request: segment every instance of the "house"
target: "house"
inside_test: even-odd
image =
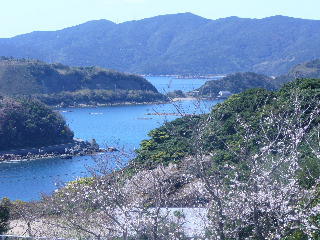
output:
[[[233,94],[229,91],[219,91],[218,96],[218,98],[227,98],[231,96]]]

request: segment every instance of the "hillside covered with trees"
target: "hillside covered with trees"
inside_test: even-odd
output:
[[[294,111],[295,104],[299,104],[299,108],[305,108],[303,112],[306,116],[298,116],[302,119],[286,119],[289,121],[300,121],[308,117],[311,111],[307,108],[318,109],[318,103],[320,100],[320,79],[301,79],[288,83],[278,91],[269,91],[265,89],[257,88],[248,90],[239,94],[235,94],[225,101],[215,106],[210,114],[184,117],[167,123],[161,127],[150,132],[149,135],[151,139],[142,142],[141,147],[138,151],[137,161],[143,163],[149,164],[165,163],[169,161],[177,161],[194,151],[193,143],[195,139],[196,134],[203,134],[204,139],[201,142],[203,151],[216,153],[219,161],[230,160],[235,161],[237,150],[243,142],[244,133],[239,126],[239,121],[243,121],[251,127],[257,138],[252,141],[252,150],[258,150],[259,146],[256,144],[261,141],[259,132],[262,131],[261,126],[263,120],[272,114],[283,114],[283,118],[290,115],[290,111]],[[318,126],[317,121],[320,120],[320,116],[317,115],[317,120],[311,127]],[[202,126],[201,133],[197,128]],[[235,152],[231,151],[230,145],[233,149]],[[174,157],[169,153],[175,153]],[[167,153],[162,155],[161,153]]]
[[[208,114],[197,116],[189,116],[167,123],[161,127],[150,132],[150,139],[143,141],[132,166],[142,169],[156,169],[164,165],[169,169],[171,164],[178,164],[181,174],[194,174],[193,182],[203,182],[203,190],[192,190],[188,193],[197,199],[205,197],[211,204],[212,215],[214,224],[211,229],[213,236],[219,236],[223,239],[232,239],[239,235],[253,239],[273,239],[274,235],[278,239],[319,239],[319,181],[320,177],[319,144],[319,125],[320,79],[301,79],[287,84],[278,91],[273,92],[263,89],[253,89],[234,95],[224,102],[219,104]],[[190,181],[180,181],[179,186],[175,191],[184,193],[184,189],[190,189]],[[201,191],[207,191],[207,195]]]
[[[36,236],[65,237],[73,237],[91,239],[178,239],[270,239],[288,240],[319,239],[320,233],[319,219],[320,215],[319,201],[320,163],[319,159],[320,133],[320,79],[301,79],[287,84],[278,91],[270,91],[263,89],[251,89],[235,95],[215,106],[209,114],[183,117],[151,131],[147,140],[142,141],[136,157],[123,169],[113,169],[109,163],[121,164],[121,159],[105,156],[99,163],[98,175],[73,181],[49,196],[45,196],[41,201],[32,203],[14,203],[10,209],[13,215],[25,220],[30,232]],[[203,231],[197,235],[190,235],[183,226],[185,222],[190,220],[180,211],[181,207],[194,212],[193,219],[199,215]],[[172,207],[177,210],[172,214],[166,212]],[[41,216],[41,228],[36,220]]]
[[[290,69],[288,73],[277,77],[269,77],[264,75],[251,72],[230,74],[223,78],[218,80],[212,80],[208,81],[202,86],[194,91],[189,93],[191,95],[207,98],[214,98],[219,97],[218,95],[220,91],[228,91],[232,94],[240,93],[246,90],[254,88],[261,88],[269,90],[275,90],[280,88],[286,83],[294,81],[295,79],[312,78],[320,78],[320,59],[313,60],[299,64]]]
[[[168,123],[150,132],[149,139],[142,141],[136,157],[123,169],[113,169],[108,165],[116,160],[112,157],[100,159],[101,169],[97,170],[100,175],[71,182],[51,195],[36,203],[24,204],[17,203],[12,205],[12,212],[25,220],[34,236],[71,237],[94,239],[106,238],[111,239],[190,239],[190,235],[183,226],[189,219],[180,211],[181,207],[186,208],[188,212],[196,210],[192,216],[193,221],[199,214],[203,230],[199,235],[191,235],[196,239],[275,239],[284,240],[319,239],[320,233],[319,218],[320,214],[319,199],[320,163],[319,159],[320,127],[320,79],[301,79],[287,84],[278,91],[270,91],[263,89],[251,89],[232,96],[227,100],[219,104],[208,114],[184,117]],[[172,207],[178,210],[171,214],[166,212]],[[41,216],[40,229],[37,219]],[[192,221],[192,228],[197,223]],[[116,163],[121,163],[119,158]]]
[[[15,100],[11,98],[0,96],[0,151],[14,149],[46,146],[71,142],[73,139],[73,133],[66,124],[65,120],[58,113],[54,112],[43,104],[37,101],[23,99],[19,100]]]
[[[233,94],[239,93],[252,88],[262,88],[270,90],[274,90],[276,88],[273,84],[273,79],[267,76],[250,72],[245,73],[237,73],[228,75],[222,79],[216,80],[212,80],[208,81],[202,86],[194,92],[190,93],[197,96],[209,98],[213,98],[217,97],[220,91],[228,91]]]
[[[71,67],[60,64],[49,64],[35,60],[17,59],[2,57],[0,61],[0,93],[4,95],[15,96],[32,96],[49,105],[57,105],[61,104],[67,106],[81,104],[106,104],[132,102],[151,102],[164,101],[167,99],[158,92],[154,86],[142,77],[136,75],[128,74],[96,67]]]
[[[287,75],[290,77],[295,78],[319,78],[320,76],[320,59],[317,59],[310,61],[299,64],[291,69]]]
[[[202,74],[211,73],[224,74],[249,71],[271,75],[285,74],[292,67],[302,62],[320,57],[320,21],[294,18],[282,16],[276,16],[260,19],[253,19],[233,17],[214,20],[206,19],[190,13],[177,14],[158,16],[137,21],[131,21],[117,24],[107,20],[92,21],[72,27],[56,31],[40,31],[0,40],[0,55],[38,59],[48,62],[59,62],[73,66],[99,66],[129,72],[148,74]]]

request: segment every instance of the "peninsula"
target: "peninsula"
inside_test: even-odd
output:
[[[122,73],[115,71],[97,67],[71,67],[57,63],[55,64],[48,64],[40,61],[27,59],[18,59],[3,57],[0,60],[0,94],[17,97],[31,97],[37,99],[46,104],[52,106],[65,107],[69,106],[104,105],[108,105],[134,103],[145,103],[164,102],[168,100],[164,95],[160,94],[154,86],[144,78],[137,75]]]

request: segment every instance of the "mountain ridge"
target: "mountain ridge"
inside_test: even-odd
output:
[[[153,19],[166,16],[177,15],[189,15],[210,21],[218,21],[229,20],[238,19],[255,20],[259,20],[276,19],[274,18],[283,19],[292,19],[310,21],[320,21],[320,19],[312,19],[295,17],[283,15],[274,15],[266,17],[260,18],[250,18],[234,16],[223,17],[215,19],[206,18],[191,12],[182,12],[184,13],[168,14],[163,14],[151,17],[148,17],[136,20],[130,20],[118,23],[112,21],[107,19],[102,18],[100,19],[95,19],[87,21],[74,25],[73,25],[59,29],[53,30],[38,30],[24,33],[15,35],[15,36],[10,37],[6,37],[0,38],[1,39],[10,39],[21,36],[37,32],[55,32],[64,30],[77,27],[88,24],[107,22],[111,23],[114,25],[118,25],[126,23],[142,21]]]
[[[259,19],[254,19],[231,17],[212,20],[190,13],[164,15],[138,20],[116,23],[106,20],[96,20],[56,31],[39,31],[21,35],[11,38],[0,38],[0,55],[38,59],[48,62],[60,62],[67,65],[78,66],[94,65],[121,71],[146,74],[186,74],[229,73],[251,71],[271,75],[278,75],[286,73],[290,68],[299,63],[320,57],[320,20],[308,20],[283,16],[275,16]]]

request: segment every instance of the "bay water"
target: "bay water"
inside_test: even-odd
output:
[[[128,105],[88,108],[71,108],[59,109],[59,111],[64,117],[68,125],[75,132],[75,137],[90,141],[94,138],[102,148],[111,147],[121,148],[128,152],[132,152],[139,147],[141,140],[148,138],[147,134],[151,130],[162,125],[164,122],[173,120],[179,116],[165,116],[158,113],[178,113],[178,109],[183,112],[191,114],[208,112],[219,101],[202,101],[201,103],[191,100],[178,102],[171,104]],[[78,156],[71,159],[54,158],[20,162],[0,163],[0,198],[4,197],[8,197],[13,200],[22,200],[26,201],[37,200],[41,197],[41,194],[49,194],[57,188],[61,186],[66,182],[90,175],[89,169],[95,167],[98,156]],[[205,83],[206,79],[176,79],[172,77],[148,77],[148,80],[156,86],[159,91],[164,93],[176,90],[190,91],[196,89]],[[107,156],[101,155],[102,158]]]

